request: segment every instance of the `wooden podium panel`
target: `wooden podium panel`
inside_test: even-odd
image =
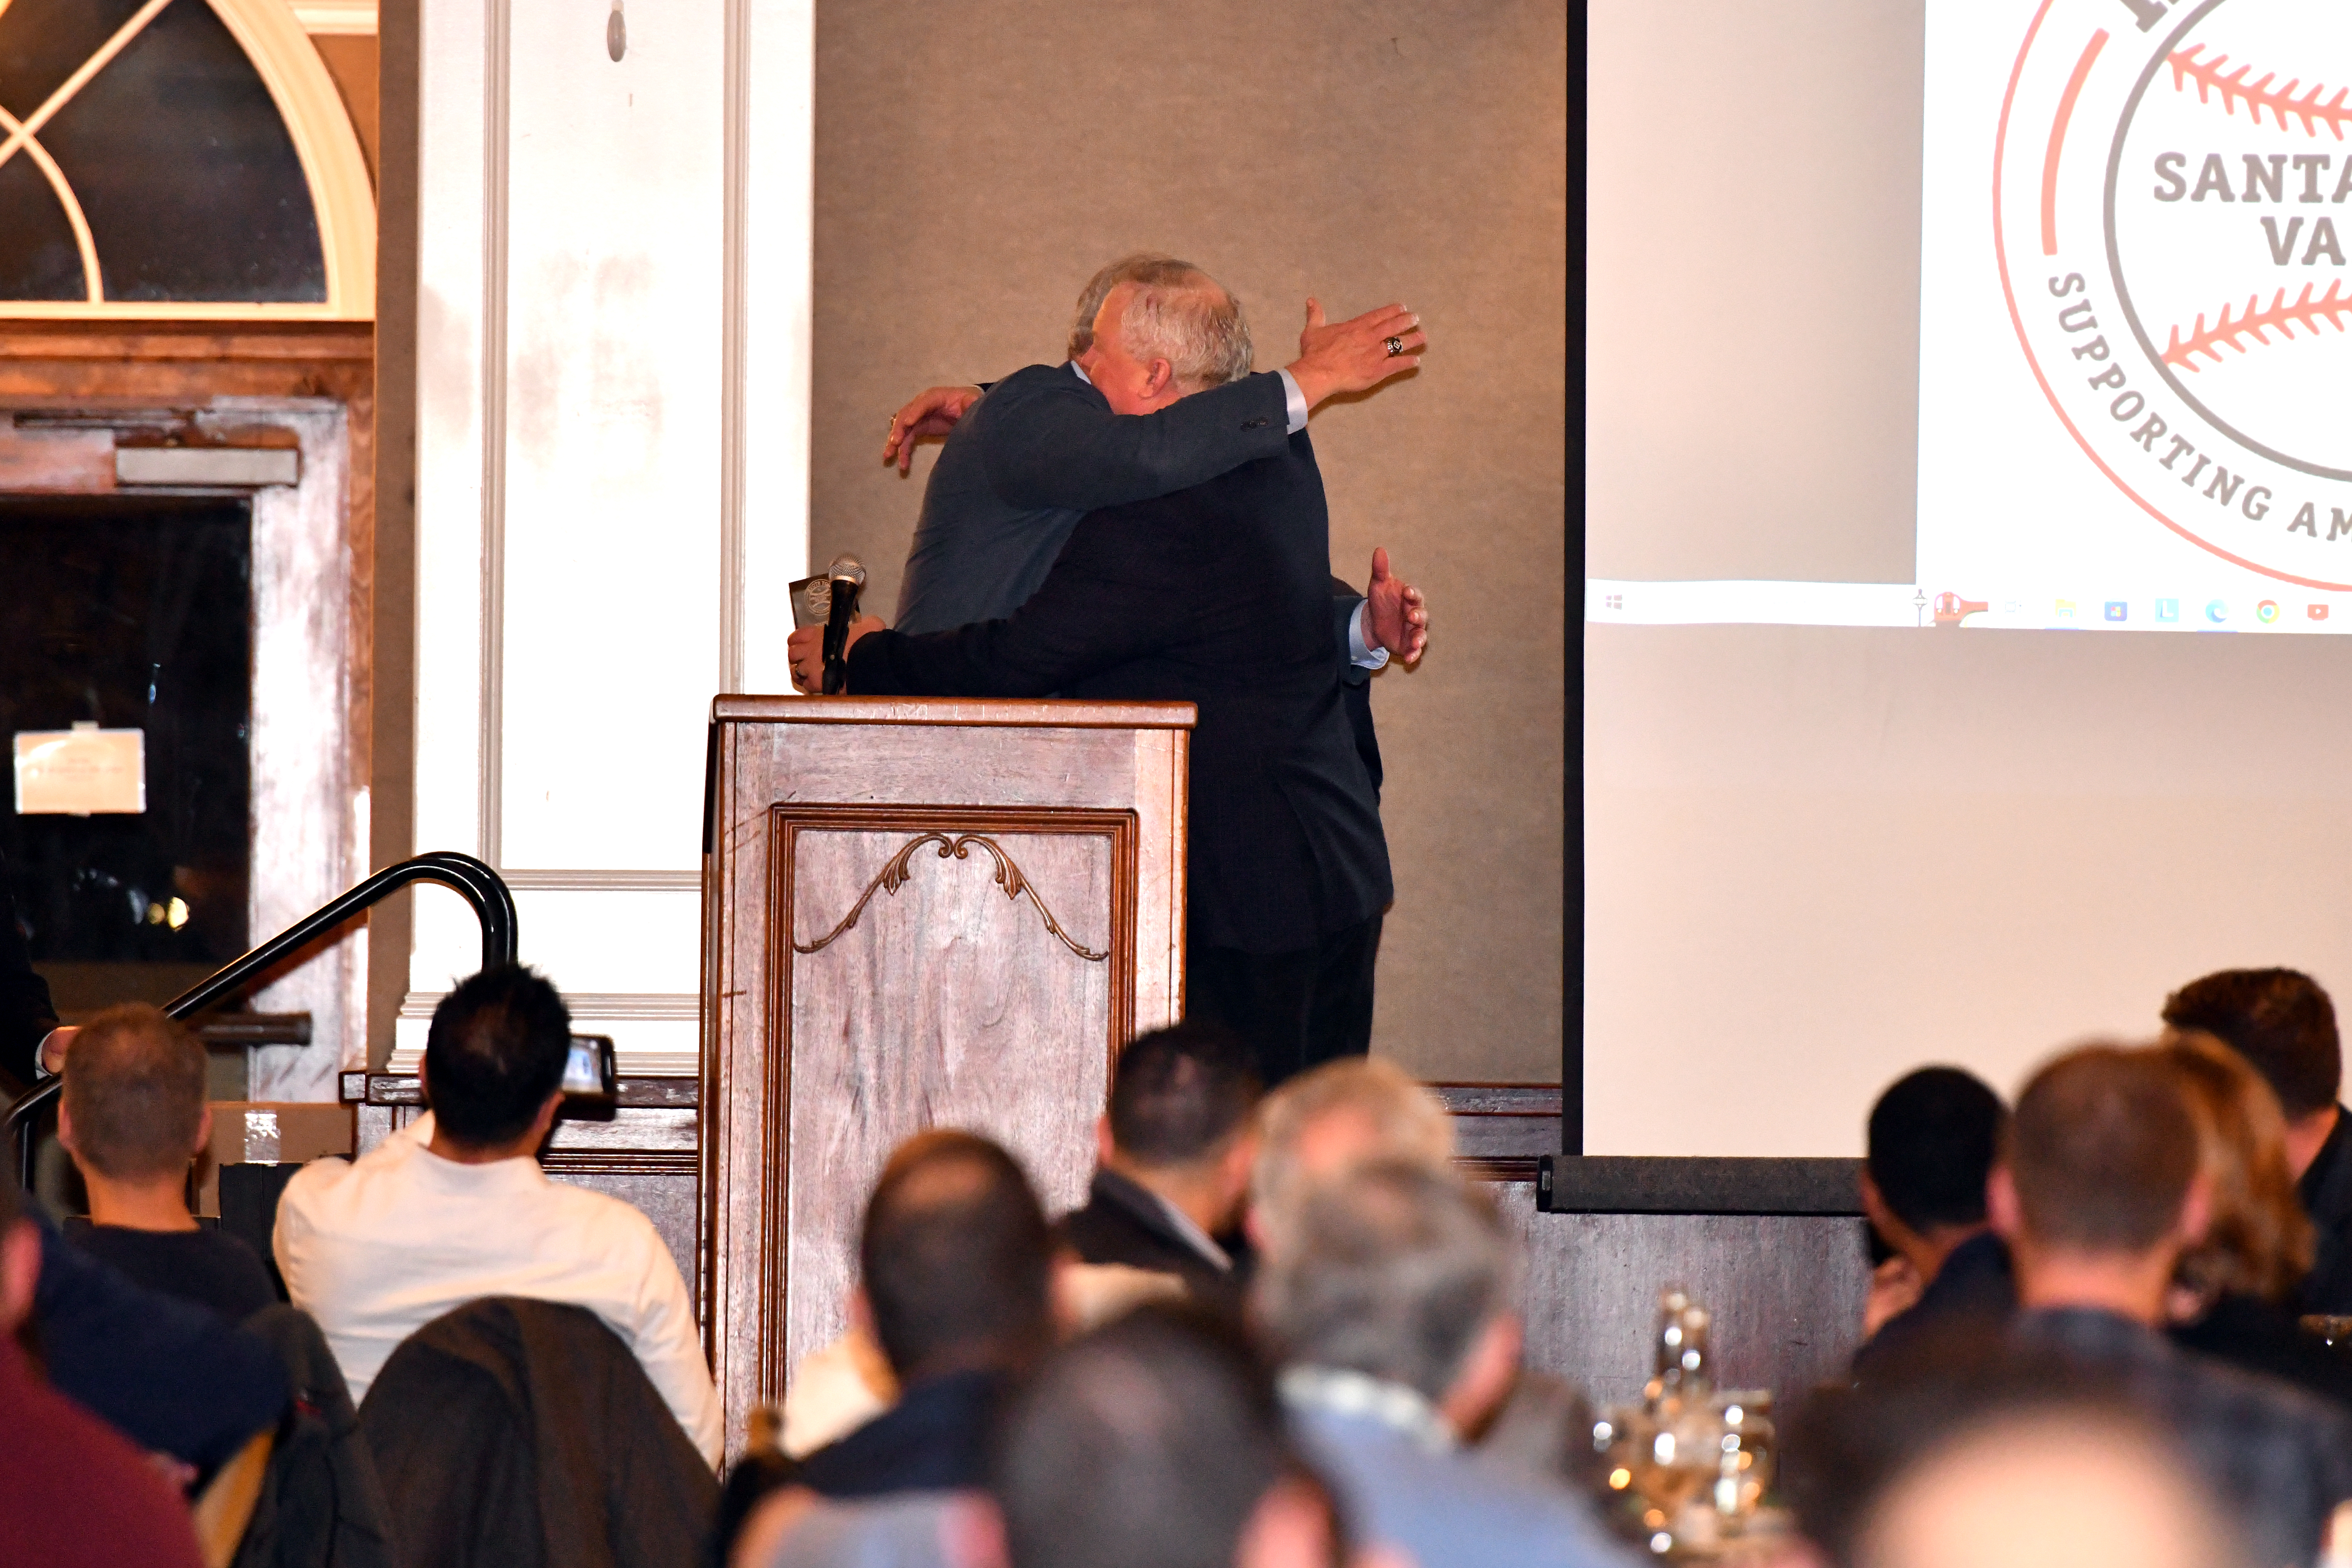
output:
[[[751,1408],[781,1396],[792,1364],[845,1328],[862,1205],[881,1164],[898,1142],[929,1126],[963,1127],[997,1138],[1024,1161],[1051,1211],[1083,1202],[1113,1055],[1135,1033],[1170,1023],[1181,1011],[1188,704],[722,697],[714,705],[706,843],[703,1004],[704,1331],[724,1405],[730,1450],[740,1447]]]

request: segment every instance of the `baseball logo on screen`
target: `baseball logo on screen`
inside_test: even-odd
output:
[[[2352,5],[2309,0],[2045,0],[2025,35],[2004,98],[1994,162],[1996,250],[2012,319],[2035,376],[2083,452],[2151,519],[2216,554],[2282,580],[2326,588],[2352,587]]]

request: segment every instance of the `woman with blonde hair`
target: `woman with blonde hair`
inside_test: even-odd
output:
[[[2291,1304],[2312,1262],[2314,1232],[2299,1201],[2285,1147],[2285,1119],[2271,1089],[2245,1059],[2210,1035],[2183,1031],[2169,1036],[2157,1047],[2172,1069],[2199,1131],[2200,1165],[2210,1190],[2211,1216],[2204,1239],[2182,1256],[2176,1271],[2170,1334],[2176,1343],[2246,1369],[2281,1378],[2324,1397],[2352,1405],[2352,1367],[2299,1332]]]

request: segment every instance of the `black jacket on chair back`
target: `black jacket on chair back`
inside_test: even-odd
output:
[[[1076,528],[1038,592],[1010,617],[916,637],[888,631],[863,637],[850,653],[848,690],[856,694],[1189,700],[1199,708],[1190,754],[1190,941],[1257,954],[1297,951],[1376,914],[1391,898],[1391,873],[1375,791],[1343,702],[1341,672],[1334,653],[1327,509],[1310,440],[1302,431],[1284,451],[1172,496],[1089,513]]]
[[[381,1478],[401,1568],[699,1568],[716,1514],[719,1483],[625,1342],[584,1307],[491,1297],[468,1303],[426,1324],[394,1349],[360,1406],[359,1422]]]

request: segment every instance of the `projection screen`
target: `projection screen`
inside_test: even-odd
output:
[[[2352,978],[2352,8],[2295,0],[1592,0],[1588,131],[1585,1152],[1698,1155],[1857,1154],[1869,1100],[1910,1065],[1957,1061],[2010,1091],[2032,1062],[2075,1038],[2147,1036],[2167,990],[2213,967],[2278,963]]]

